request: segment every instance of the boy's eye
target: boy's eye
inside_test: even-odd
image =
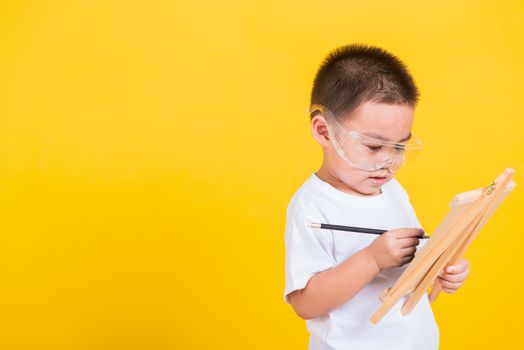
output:
[[[400,151],[401,152],[405,150],[405,149],[404,145],[401,145],[399,144],[395,146],[395,150],[398,151]]]
[[[373,152],[377,152],[381,150],[383,146],[366,145],[366,146],[369,150]],[[394,150],[397,152],[403,152],[405,151],[405,147],[402,145],[395,145]]]
[[[375,152],[379,151],[382,147],[383,146],[378,146],[366,145],[371,151]]]

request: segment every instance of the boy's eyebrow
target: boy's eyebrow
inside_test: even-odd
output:
[[[390,141],[389,139],[381,135],[374,133],[364,133],[364,135],[371,137],[377,138],[386,141]],[[401,140],[397,141],[399,142],[402,142],[407,141],[412,138],[412,134],[410,131],[409,135]]]

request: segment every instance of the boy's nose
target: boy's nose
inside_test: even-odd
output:
[[[392,167],[394,162],[392,158],[388,158],[388,159],[383,161],[382,164],[381,169],[386,169],[390,170],[391,166]]]

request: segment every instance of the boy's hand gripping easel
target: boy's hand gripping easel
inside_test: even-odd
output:
[[[430,302],[435,301],[441,290],[440,286],[435,281],[439,273],[448,265],[452,265],[457,263],[480,230],[490,218],[501,203],[517,184],[510,178],[514,173],[514,169],[508,168],[489,186],[484,188],[458,194],[453,199],[450,204],[451,210],[426,243],[415,255],[415,257],[392,287],[385,290],[379,299],[384,303],[369,320],[376,325],[401,297],[410,294],[408,299],[401,309],[402,315],[407,315],[432,285],[434,285],[429,297]]]

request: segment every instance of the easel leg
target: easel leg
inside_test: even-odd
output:
[[[449,260],[453,254],[457,252],[461,248],[457,247],[454,249],[448,249],[445,253],[440,256],[416,288],[414,293],[410,296],[406,303],[401,310],[402,314],[405,315],[411,312],[414,307],[418,302],[423,295],[428,289],[431,284],[433,283],[440,272],[449,262]],[[457,245],[462,245],[467,239],[471,233],[467,235],[460,236],[457,240]]]

